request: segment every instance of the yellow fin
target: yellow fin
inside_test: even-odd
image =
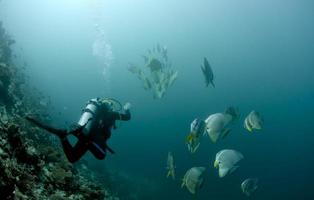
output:
[[[250,124],[249,125],[247,120],[246,119],[245,122],[244,127],[250,132],[254,131],[253,130],[252,126]]]
[[[219,166],[219,161],[215,160],[214,164],[214,168],[218,168]]]
[[[251,127],[247,126],[247,130],[250,132],[253,132],[253,129]]]
[[[186,138],[186,142],[191,142],[195,137],[196,136],[192,133],[190,133]]]

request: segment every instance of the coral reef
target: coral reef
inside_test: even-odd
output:
[[[0,22],[0,62],[3,63],[8,63],[10,61],[12,54],[11,49],[11,45],[15,43],[15,41],[9,37],[9,36],[6,32],[2,24],[2,22]]]
[[[67,161],[59,147],[55,145],[55,138],[47,137],[47,135],[37,128],[29,126],[24,119],[25,114],[36,113],[42,118],[49,120],[49,116],[47,113],[47,105],[44,103],[37,103],[44,98],[35,92],[27,89],[27,85],[22,76],[18,76],[20,69],[12,63],[12,57],[11,46],[14,42],[6,33],[0,21],[0,189],[1,199],[13,199],[18,200],[29,199],[33,200],[42,199],[60,200],[65,199],[77,200],[86,199],[99,199],[118,200],[119,198],[113,196],[102,183],[95,181],[90,173],[86,173],[91,170],[83,163],[72,164]]]
[[[17,85],[13,84],[18,82],[12,80],[14,76],[15,70],[15,68],[11,67],[11,58],[12,60],[11,45],[13,45],[15,41],[11,39],[4,29],[1,22],[0,23],[0,102],[2,102],[6,104],[12,104],[14,97],[15,96],[11,95],[16,88],[16,86]],[[16,90],[15,93],[19,93]]]

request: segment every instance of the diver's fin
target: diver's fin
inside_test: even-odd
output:
[[[40,128],[41,128],[60,137],[63,138],[67,136],[68,134],[66,130],[62,129],[58,129],[51,127],[47,125],[45,125],[34,119],[28,116],[26,116],[25,119],[34,124]]]

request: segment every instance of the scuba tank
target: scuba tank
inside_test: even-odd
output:
[[[82,132],[84,136],[88,137],[94,132],[98,132],[99,130],[100,121],[103,120],[106,114],[114,109],[117,110],[120,106],[122,109],[121,103],[113,99],[109,98],[102,99],[98,98],[95,98],[88,101],[85,108],[82,111],[81,117],[80,118],[77,124],[83,127],[84,126]]]
[[[109,108],[109,106],[105,105],[102,102],[99,98],[95,98],[97,99],[92,99],[87,102],[86,107],[82,110],[82,114],[77,124],[83,127],[84,125],[82,132],[86,137],[90,136],[90,134],[98,128],[99,122],[104,114],[104,112],[108,112]],[[105,111],[104,107],[108,107],[107,108]]]

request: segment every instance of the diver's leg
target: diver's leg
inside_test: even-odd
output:
[[[73,126],[69,132],[69,134],[72,134],[73,135],[79,139],[87,139],[83,132],[83,130],[87,124],[88,124],[91,119],[87,119],[89,120],[83,125],[81,125],[77,124]]]
[[[75,136],[78,140],[82,140],[87,139],[84,135],[82,131],[84,127],[84,126],[77,125],[69,131],[69,134]]]
[[[78,141],[73,148],[72,146],[67,138],[66,137],[61,139],[63,149],[66,156],[69,162],[73,163],[77,161],[85,154],[88,149],[88,147],[89,145],[85,142],[81,140],[78,140]]]

